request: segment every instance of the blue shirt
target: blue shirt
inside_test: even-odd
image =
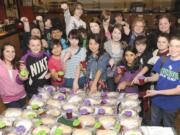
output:
[[[95,75],[98,70],[100,70],[102,74],[101,75],[100,80],[104,80],[105,82],[106,78],[106,73],[107,67],[110,57],[107,53],[104,53],[103,55],[99,57],[99,59],[92,56],[93,55],[89,56],[87,66],[87,75],[88,79],[93,80],[94,80]]]
[[[166,61],[162,66],[162,58],[160,58],[154,66],[153,71],[159,73],[159,78],[157,82],[156,89],[157,90],[163,90],[176,88],[179,84],[180,85],[179,71],[180,65],[180,60],[178,60],[174,61],[169,58],[168,57]],[[152,98],[152,103],[158,106],[167,111],[169,111],[173,112],[178,110],[179,108],[180,110],[180,96],[178,95],[168,96],[160,95],[159,95]]]

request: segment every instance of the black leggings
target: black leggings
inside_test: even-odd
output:
[[[8,103],[5,103],[5,106],[8,108],[23,108],[25,106],[26,102],[26,98],[22,98],[24,99],[19,99],[19,100]]]

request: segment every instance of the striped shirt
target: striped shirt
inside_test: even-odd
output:
[[[65,78],[75,78],[75,74],[76,68],[80,63],[80,61],[84,61],[86,57],[86,50],[85,48],[81,48],[77,51],[78,52],[74,54],[70,59],[66,61],[65,66]],[[63,50],[61,54],[62,60],[64,56],[64,55],[69,49],[68,47],[67,49]],[[84,76],[83,75],[82,71],[80,74],[80,77]]]

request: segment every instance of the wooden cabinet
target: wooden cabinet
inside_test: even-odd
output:
[[[19,18],[18,6],[17,5],[17,0],[4,0],[4,2],[6,13],[7,18]]]
[[[76,0],[78,1],[82,3],[83,3],[85,8],[94,8],[105,9],[103,8],[108,9],[116,9],[120,10],[129,9],[132,3],[137,2],[141,2],[145,4],[145,7],[150,8],[172,8],[175,2],[175,0],[89,0],[91,1],[85,0]]]
[[[146,9],[151,9],[155,8],[155,9],[159,8],[167,10],[173,9],[175,4],[175,0],[68,0],[68,2],[70,5],[74,5],[72,4],[77,1],[82,3],[83,4],[85,9],[107,9],[111,10],[112,9],[117,10],[121,10],[125,12],[129,11],[130,7],[131,7],[132,3],[140,2],[144,4]],[[24,0],[26,1],[30,1],[33,3],[32,6],[37,8],[35,12],[42,11],[42,9],[51,12],[57,12],[61,11],[60,5],[63,0],[45,0],[47,1],[39,0]]]
[[[142,17],[145,19],[146,23],[146,27],[149,29],[157,27],[158,17],[159,16],[163,15],[165,14],[169,16],[172,23],[172,25],[174,25],[176,20],[176,18],[173,14],[168,12],[164,13],[138,13],[124,12],[123,14],[126,21],[131,25],[132,21],[133,23],[134,18],[139,17],[137,16]],[[101,13],[101,10],[90,10],[92,11],[88,11],[84,14],[83,19],[84,20],[87,22],[93,17],[95,16],[99,17]],[[114,14],[119,12],[117,9],[116,11],[112,11],[112,15],[114,15]]]
[[[19,32],[15,31],[14,32],[10,32],[7,34],[3,36],[0,36],[0,46],[1,46],[5,43],[9,43],[15,46],[16,51],[16,55],[17,57],[21,57],[23,54],[21,50],[20,45]]]
[[[142,17],[143,17],[146,23],[146,27],[150,29],[153,28],[157,27],[158,25],[157,26],[158,21],[158,17],[162,15],[166,15],[165,14],[170,17],[170,19],[172,23],[173,26],[176,20],[176,18],[173,14],[169,13],[124,13],[124,16],[127,22],[129,22],[129,24],[130,24],[133,22],[134,18],[139,17],[137,16]]]

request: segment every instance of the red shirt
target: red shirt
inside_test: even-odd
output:
[[[48,69],[51,70],[55,70],[56,72],[60,71],[64,71],[64,66],[62,61],[60,57],[58,58],[60,59],[55,58],[52,56],[51,56],[48,61]],[[62,81],[58,81],[51,79],[52,86],[53,85],[62,85],[64,81],[64,78]]]
[[[158,50],[157,56],[167,56],[169,52],[169,50],[166,51],[162,53],[161,54]]]

